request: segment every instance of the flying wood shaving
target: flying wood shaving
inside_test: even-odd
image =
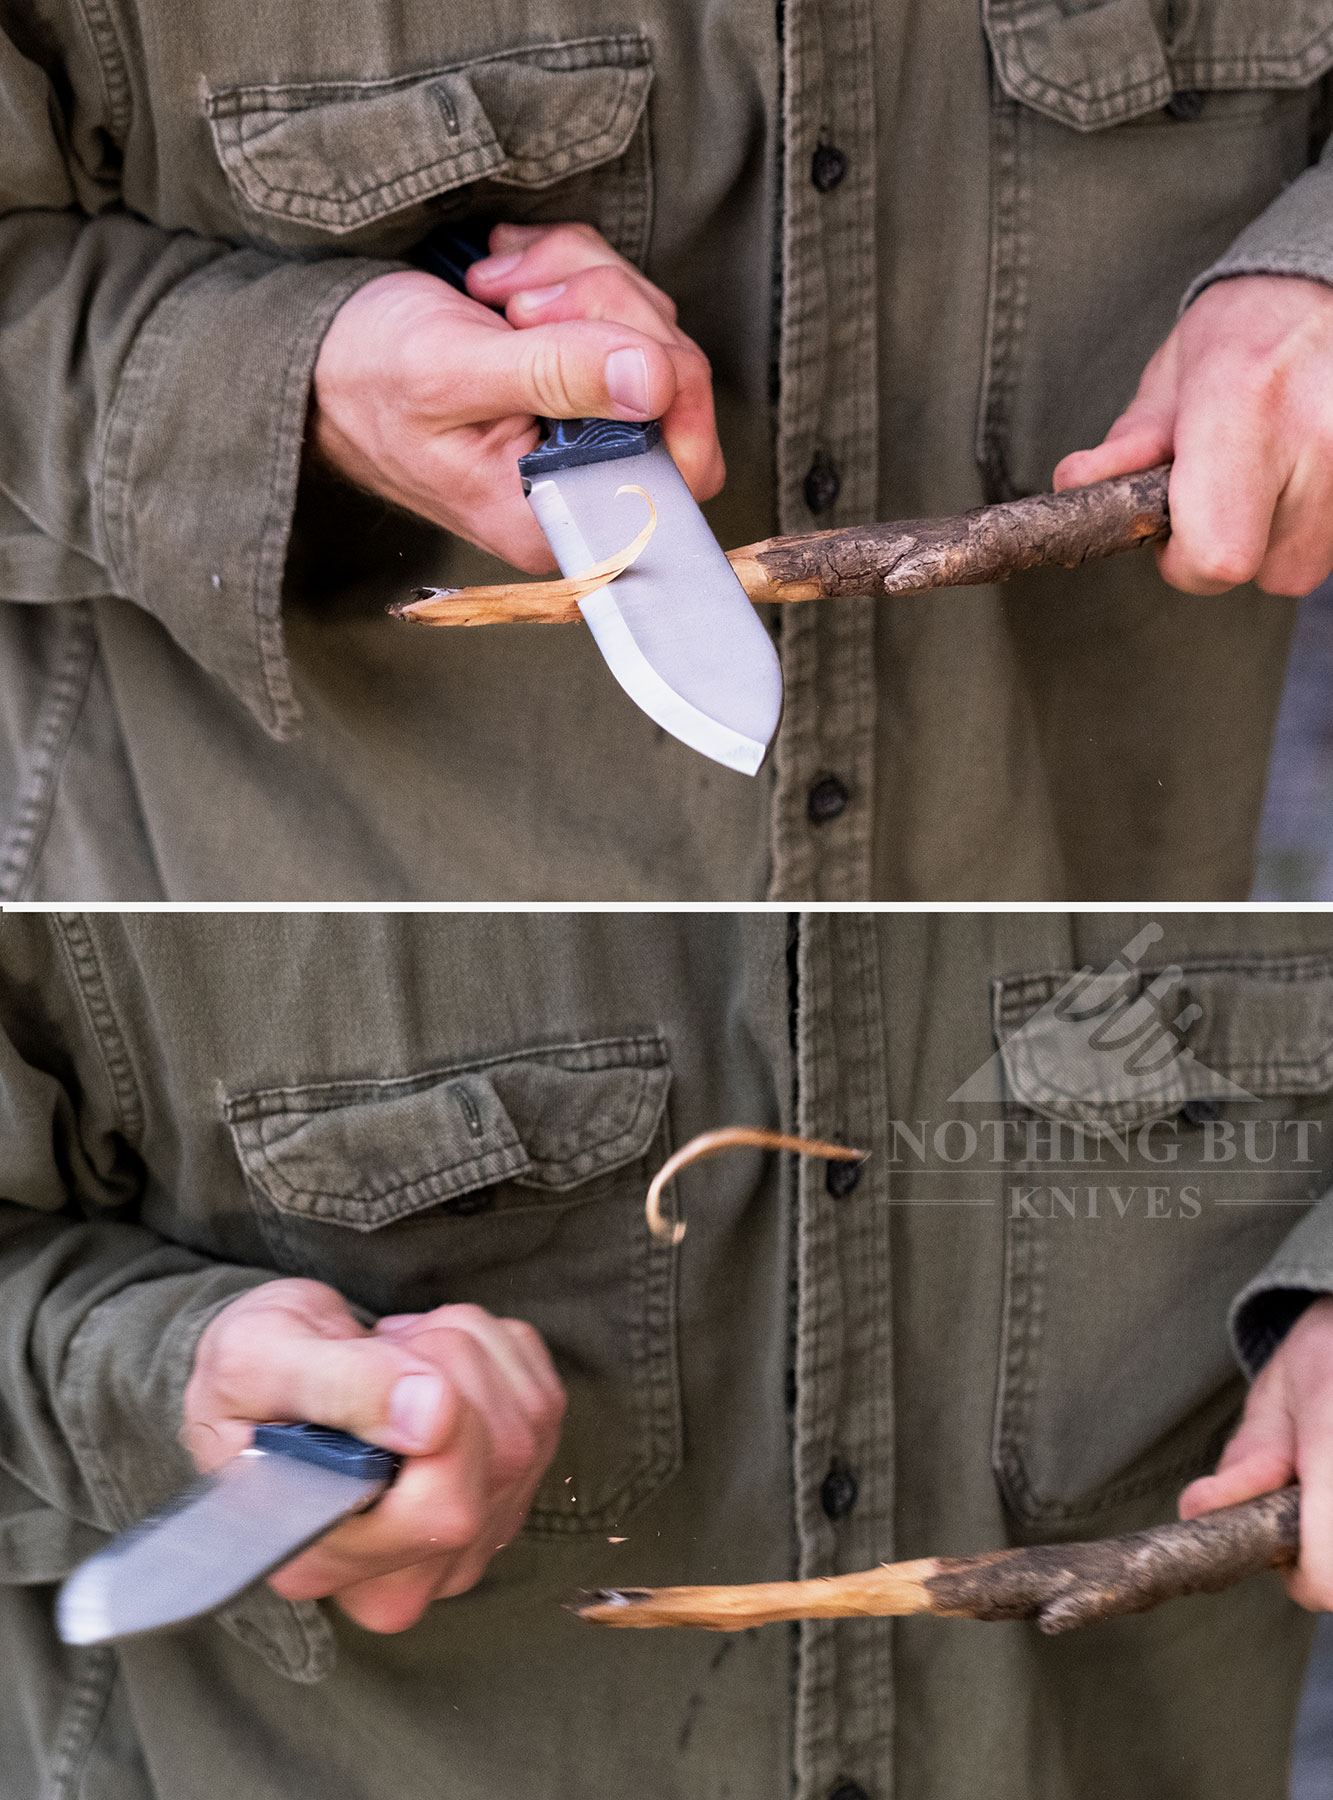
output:
[[[580,617],[578,601],[614,580],[637,560],[655,531],[658,516],[652,498],[642,486],[626,484],[617,489],[615,498],[625,494],[641,495],[649,508],[649,520],[629,545],[577,576],[553,581],[460,589],[419,588],[411,601],[390,605],[391,616],[413,622],[435,625],[479,625],[498,622],[521,622],[529,616],[533,622],[576,622]],[[466,605],[459,609],[465,595]]]
[[[681,1169],[693,1163],[739,1148],[751,1147],[793,1151],[799,1154],[845,1161],[863,1161],[868,1153],[843,1145],[751,1127],[727,1127],[699,1134],[668,1158],[652,1180],[645,1202],[646,1218],[653,1237],[659,1241],[678,1245],[687,1231],[684,1221],[669,1221],[662,1213],[662,1195],[667,1185]]]

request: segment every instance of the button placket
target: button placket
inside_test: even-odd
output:
[[[777,454],[780,530],[796,532],[874,519],[877,502],[877,300],[874,192],[875,132],[871,10],[868,0],[788,0],[784,13],[785,149],[781,340]],[[870,886],[875,684],[873,662],[874,600],[842,599],[785,608],[781,631],[787,711],[776,748],[770,899],[866,899]],[[833,773],[850,799],[832,822],[811,812],[812,784]]]
[[[803,1158],[798,1174],[795,1468],[799,1573],[804,1578],[847,1572],[893,1558],[894,1438],[888,1196],[888,1091],[876,928],[873,915],[803,915],[798,952],[798,1129],[846,1140],[872,1153],[864,1164],[821,1164]],[[796,1800],[827,1800],[852,1769],[872,1783],[877,1800],[890,1800],[892,1789],[892,1621],[862,1619],[854,1622],[806,1621],[800,1626],[797,1687]],[[857,1169],[855,1200],[840,1196],[827,1171]]]

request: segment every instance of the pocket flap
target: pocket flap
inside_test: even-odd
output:
[[[1174,92],[1185,90],[1294,88],[1308,85],[1333,67],[1333,0],[1205,0],[1180,10],[1163,35],[1148,0],[983,0],[983,17],[999,85],[1008,96],[1061,123],[1086,131],[1138,117],[1162,107]]]
[[[647,40],[640,34],[626,33],[555,45],[534,46],[447,68],[384,81],[229,87],[206,93],[205,103],[214,145],[230,185],[252,211],[318,225],[335,234],[352,230],[432,196],[483,178],[536,189],[623,154],[645,108],[651,77]]]
[[[1001,979],[994,986],[994,1022],[1007,1095],[1043,1116],[1096,1128],[1122,1127],[1170,1116],[1190,1101],[1228,1102],[1326,1092],[1333,1086],[1333,967],[1297,958],[1275,959],[1255,968],[1175,968],[1143,972],[1027,976]]]
[[[227,1099],[224,1112],[239,1159],[257,1193],[281,1211],[367,1231],[430,1206],[473,1212],[477,1193],[504,1180],[559,1194],[645,1154],[662,1115],[670,1078],[663,1043],[653,1036],[540,1049],[515,1057],[377,1082],[341,1082],[255,1090]]]

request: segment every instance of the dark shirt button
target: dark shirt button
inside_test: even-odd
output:
[[[830,510],[837,500],[840,490],[840,477],[835,465],[821,457],[816,457],[803,481],[803,494],[807,507],[812,514],[821,515]]]
[[[829,1800],[870,1800],[863,1787],[853,1781],[843,1780],[836,1785],[829,1796]]]
[[[1203,110],[1205,102],[1205,93],[1198,90],[1180,90],[1171,96],[1164,109],[1172,119],[1182,122],[1191,122],[1199,118]]]
[[[847,171],[847,156],[834,145],[820,143],[815,149],[812,158],[812,180],[817,189],[824,193],[830,192],[841,183]]]
[[[829,1160],[826,1164],[826,1190],[834,1199],[841,1199],[849,1195],[856,1187],[861,1176],[862,1164],[858,1161],[849,1161]]]
[[[465,1217],[472,1216],[490,1209],[494,1206],[494,1196],[491,1191],[483,1189],[457,1196],[446,1200],[441,1204],[440,1211],[450,1216]]]
[[[841,1460],[835,1457],[821,1485],[820,1494],[821,1504],[827,1516],[833,1520],[841,1519],[851,1512],[858,1496],[859,1486],[856,1476]]]
[[[808,816],[813,823],[819,824],[836,819],[844,812],[849,802],[849,792],[844,783],[836,776],[828,775],[817,780],[809,790],[807,806]]]
[[[1182,1115],[1190,1125],[1199,1125],[1216,1120],[1221,1117],[1223,1109],[1222,1103],[1218,1100],[1206,1098],[1196,1098],[1186,1101],[1181,1109]]]

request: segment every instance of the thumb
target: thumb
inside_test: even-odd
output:
[[[1073,452],[1057,463],[1052,486],[1058,491],[1150,468],[1173,457],[1177,398],[1177,359],[1174,336],[1167,341],[1147,365],[1133,401],[1110,427],[1103,442],[1095,448]]]
[[[1275,1382],[1253,1388],[1241,1424],[1224,1451],[1213,1474],[1190,1483],[1181,1494],[1177,1507],[1182,1520],[1267,1493],[1286,1484],[1295,1475],[1296,1444],[1295,1425],[1282,1391]]]
[[[267,1329],[252,1329],[222,1352],[212,1386],[226,1414],[252,1421],[301,1420],[337,1427],[397,1452],[417,1455],[443,1450],[457,1427],[463,1405],[456,1390],[433,1364],[392,1339],[371,1336],[331,1340],[286,1317]]]
[[[479,330],[471,334],[467,354],[449,380],[449,414],[460,424],[477,423],[512,414],[531,414],[553,418],[600,417],[642,421],[662,417],[674,400],[680,380],[670,348],[630,328],[612,322],[573,320],[512,331]]]

